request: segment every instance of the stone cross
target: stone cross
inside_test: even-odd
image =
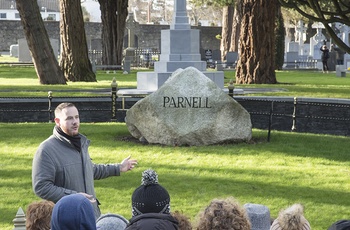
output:
[[[304,42],[306,34],[306,26],[305,28],[304,24],[302,20],[299,20],[298,25],[295,29],[296,30],[296,34],[295,38],[297,43],[298,41],[299,45],[299,53],[300,55],[304,55],[303,50]]]

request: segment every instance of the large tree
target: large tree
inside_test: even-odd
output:
[[[84,81],[91,82],[96,81],[96,76],[92,69],[92,67],[88,55],[88,51],[84,24],[83,17],[80,0],[60,0],[60,23],[61,45],[61,54],[60,65],[62,69],[67,80],[74,81]]]
[[[242,2],[240,1],[236,1],[234,7],[233,19],[232,23],[231,36],[231,40],[230,44],[229,51],[233,52],[237,52],[238,50],[238,43],[240,34],[240,30],[242,15],[243,10],[242,9]]]
[[[237,64],[236,73],[236,83],[243,84],[277,84],[275,72],[275,55],[274,57],[275,49],[275,20],[277,0],[240,0],[242,5],[242,16],[239,43],[239,52],[240,56]]]
[[[341,48],[348,53],[350,53],[350,48],[347,43],[341,40],[338,36],[336,30],[331,26],[338,22],[341,25],[345,25],[350,26],[350,2],[343,0],[299,0],[279,0],[282,6],[293,9],[300,13],[303,16],[313,21],[321,22],[324,26],[327,32],[334,42]]]
[[[25,35],[32,57],[35,67],[37,75],[41,84],[67,84],[65,79],[62,71],[58,64],[57,57],[55,57],[46,29],[40,13],[39,7],[36,0],[17,0],[16,3],[17,9],[19,12],[24,30]]]
[[[126,24],[126,19],[128,15],[128,0],[117,0],[119,1],[111,0],[98,0],[99,4],[100,4],[102,25],[102,49],[103,53],[102,58],[102,63],[106,65],[121,65],[123,58],[123,41]]]
[[[233,24],[234,6],[232,5],[226,5],[228,6],[223,6],[222,21],[222,25],[221,42],[220,46],[221,54],[221,59],[224,61],[226,59],[226,55],[229,50],[231,46],[231,39]]]

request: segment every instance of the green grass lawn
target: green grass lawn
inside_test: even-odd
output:
[[[102,213],[118,213],[131,218],[131,196],[134,189],[140,185],[142,171],[149,168],[156,170],[159,175],[159,181],[171,194],[171,207],[173,211],[178,210],[182,211],[194,221],[197,213],[214,198],[236,197],[242,204],[249,202],[263,204],[269,207],[273,217],[277,216],[279,210],[295,203],[302,203],[305,207],[305,215],[315,230],[326,230],[333,221],[350,217],[350,186],[349,182],[350,170],[349,137],[272,131],[271,142],[267,142],[267,130],[253,130],[253,142],[230,145],[220,145],[200,147],[169,147],[157,145],[145,145],[121,140],[129,135],[125,123],[81,123],[81,132],[91,140],[90,155],[95,163],[108,163],[119,162],[130,154],[139,161],[137,168],[118,177],[113,177],[95,182],[97,195],[101,203]],[[48,123],[0,123],[1,136],[0,141],[0,229],[13,229],[12,222],[19,206],[25,210],[28,204],[40,199],[33,194],[31,184],[31,162],[39,143],[51,134],[53,125]]]
[[[121,70],[114,72],[98,71],[96,75],[97,82],[68,82],[67,85],[40,85],[35,71],[34,67],[12,67],[8,65],[0,65],[0,97],[46,97],[48,91],[52,91],[54,96],[92,96],[101,95],[89,91],[99,89],[110,89],[113,78],[116,78],[119,88],[136,88],[137,84],[136,77],[138,71],[146,71],[143,69],[133,69],[130,74],[123,74]],[[276,77],[279,84],[268,84],[248,85],[236,84],[235,88],[275,88],[284,89],[284,91],[278,92],[273,92],[254,94],[254,96],[280,96],[303,97],[334,98],[350,98],[350,77],[336,77],[335,72],[324,74],[320,71],[276,71]],[[230,80],[235,78],[235,71],[224,71],[225,77],[225,86]]]
[[[120,140],[129,134],[125,123],[81,123],[81,132],[91,139],[90,155],[95,163],[119,162],[129,155],[140,161],[136,169],[120,176],[94,182],[103,213],[109,212],[122,214],[127,218],[131,218],[131,194],[140,184],[142,171],[149,168],[156,170],[159,175],[159,182],[170,192],[172,209],[182,211],[194,221],[197,213],[214,198],[236,197],[242,204],[249,202],[267,205],[270,209],[272,217],[276,217],[279,210],[295,203],[302,203],[305,207],[305,215],[314,230],[325,230],[338,219],[350,219],[350,186],[349,182],[350,170],[349,137],[272,131],[271,141],[267,142],[267,131],[253,129],[253,142],[230,145],[220,145],[200,147],[168,147],[156,145],[146,145]],[[31,165],[33,156],[39,144],[52,133],[53,124],[45,123],[0,123],[0,229],[13,229],[13,220],[19,207],[25,210],[30,202],[40,200],[32,193],[31,182]],[[114,76],[120,88],[135,88],[137,70],[133,70],[131,74],[124,74],[120,71],[107,73],[103,71],[97,72],[97,82],[92,83],[78,82],[65,85],[40,85],[33,67],[13,67],[6,65],[0,65],[0,97],[46,97],[48,91],[53,91],[53,96],[97,96],[87,91],[110,88]],[[320,72],[298,71],[276,71],[279,84],[269,85],[236,85],[237,88],[282,88],[286,91],[260,94],[266,96],[317,97],[322,98],[350,98],[350,77],[340,78],[333,73],[324,74]],[[235,76],[233,71],[225,71],[225,83]]]

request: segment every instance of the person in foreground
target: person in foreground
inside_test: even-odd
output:
[[[55,205],[52,213],[51,222],[51,230],[72,230],[74,229],[79,230],[96,230],[96,223],[95,218],[94,211],[91,201],[82,194],[73,194],[64,197],[58,201]]]
[[[50,226],[52,211],[54,207],[54,203],[52,201],[42,200],[40,201],[35,201],[28,205],[26,212],[26,230],[50,230],[51,228]]]
[[[310,230],[311,228],[309,223],[304,216],[303,212],[304,210],[303,206],[300,204],[294,204],[286,209],[281,211],[278,216],[274,221],[271,226],[270,230]]]
[[[97,200],[94,188],[94,180],[106,178],[112,176],[120,176],[120,172],[126,172],[133,169],[137,163],[137,160],[130,159],[130,156],[126,158],[119,164],[94,164],[91,160],[88,150],[90,142],[87,137],[79,133],[80,122],[78,109],[71,103],[60,103],[55,110],[55,126],[53,130],[53,134],[47,139],[41,143],[36,152],[33,160],[32,173],[32,182],[34,193],[43,199],[49,200],[56,203],[63,197],[71,194],[80,193],[89,198],[93,205],[96,219],[101,215],[99,207],[99,201]]]
[[[190,220],[186,215],[181,212],[176,210],[176,211],[170,213],[178,222],[178,229],[181,230],[192,230],[192,224]]]
[[[260,204],[250,203],[245,203],[244,207],[248,215],[251,225],[251,230],[268,230],[270,229],[271,223],[270,211],[268,207],[264,205]]]
[[[126,227],[128,223],[128,220],[122,216],[118,214],[107,213],[100,216],[96,221],[97,230],[124,230]]]
[[[200,212],[197,218],[198,220],[196,226],[196,230],[251,230],[251,225],[246,211],[234,198],[230,197],[225,199],[213,199],[210,204],[206,207],[204,211]]]
[[[132,217],[129,221],[129,223],[125,230],[139,229],[137,230],[149,230],[153,229],[162,230],[178,230],[178,223],[176,219],[170,214],[170,197],[168,191],[158,183],[158,176],[156,172],[150,169],[147,169],[142,174],[142,178],[141,185],[133,192],[132,197]]]
[[[339,220],[333,223],[328,229],[329,230],[350,230],[350,220],[348,220],[342,219],[344,220]]]

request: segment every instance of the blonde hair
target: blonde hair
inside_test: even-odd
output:
[[[198,218],[199,218],[196,229],[199,230],[250,230],[251,226],[248,216],[245,210],[233,197],[230,197],[225,199],[213,199],[210,204],[206,208],[206,209],[199,214]]]
[[[277,218],[274,222],[271,227],[271,230],[307,230],[311,229],[309,222],[307,221],[303,215],[304,207],[300,204],[295,204],[284,210],[282,210],[279,214]]]

